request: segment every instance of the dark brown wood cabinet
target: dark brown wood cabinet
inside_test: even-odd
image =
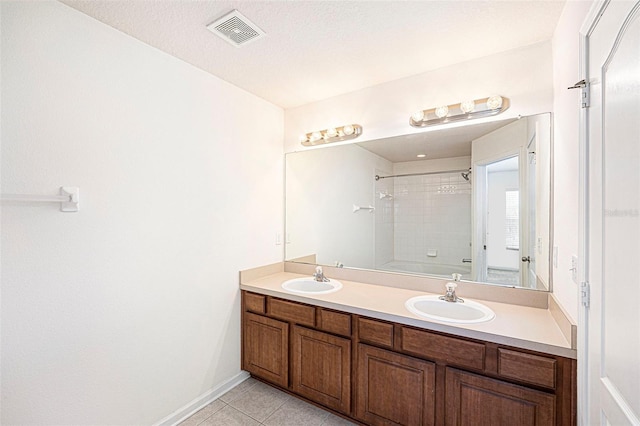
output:
[[[289,339],[289,325],[284,322],[246,312],[244,314],[243,337],[243,368],[256,376],[263,378],[273,383],[284,387],[288,386],[288,375],[289,367],[288,363]]]
[[[368,424],[385,426],[390,425],[417,426],[435,425],[435,363],[425,361],[359,343],[358,349],[356,418]]]
[[[576,424],[576,362],[572,359],[371,318],[260,294],[242,291],[242,368],[258,378],[364,424],[388,426],[465,425],[493,425],[572,426]]]
[[[555,395],[498,380],[485,377],[451,368],[446,368],[446,399],[445,426],[473,425],[484,426],[498,426],[529,425],[533,426],[552,425],[556,424],[555,417]]]
[[[351,340],[322,332],[301,327],[296,325],[293,329],[292,336],[291,389],[299,394],[342,413],[350,414],[351,408]]]

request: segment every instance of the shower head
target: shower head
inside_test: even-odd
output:
[[[464,172],[461,173],[461,176],[468,182],[470,181],[471,167],[466,173]]]

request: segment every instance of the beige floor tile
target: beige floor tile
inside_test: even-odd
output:
[[[258,383],[258,381],[252,378],[248,378],[248,379],[242,382],[230,390],[219,398],[221,400],[226,403],[230,403],[238,398],[247,391]]]
[[[319,426],[323,425],[329,414],[328,412],[298,399],[293,396],[262,423],[267,426]]]
[[[184,421],[180,423],[180,426],[196,426],[212,415],[225,407],[226,405],[222,400],[217,399],[200,410],[194,414]]]
[[[259,422],[262,422],[272,414],[285,402],[290,398],[287,394],[263,383],[258,382],[238,398],[231,402],[229,405],[238,410],[248,415]]]
[[[259,422],[228,405],[221,410],[206,419],[200,426],[258,426]]]
[[[356,426],[356,423],[353,423],[341,417],[335,415],[331,413],[328,413],[328,415],[325,421],[322,425],[323,426]]]
[[[257,426],[261,425],[270,426],[355,426],[356,424],[342,418],[297,398],[291,396],[275,388],[251,378],[240,384],[217,400],[211,403],[182,422],[179,426]],[[223,399],[229,401],[228,405]]]

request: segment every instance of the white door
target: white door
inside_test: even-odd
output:
[[[583,351],[579,353],[580,425],[640,425],[640,1],[613,1],[602,3],[586,24],[583,43],[586,63],[586,73],[590,91],[590,105],[585,109],[587,146],[584,163],[586,167],[586,194],[583,210],[586,214],[586,234],[583,246],[586,259],[584,273],[591,290],[590,304],[581,314],[581,326],[586,331]]]

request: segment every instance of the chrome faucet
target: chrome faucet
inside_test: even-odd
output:
[[[317,266],[314,274],[313,275],[314,280],[320,282],[329,282],[330,280],[326,277],[324,276],[323,271],[321,266]]]
[[[460,282],[461,274],[454,273],[452,275],[454,279],[454,282],[450,282],[446,283],[445,288],[446,288],[446,292],[444,296],[440,296],[439,299],[448,302],[457,302],[464,303],[463,299],[456,296],[455,290],[457,287],[457,282]]]

